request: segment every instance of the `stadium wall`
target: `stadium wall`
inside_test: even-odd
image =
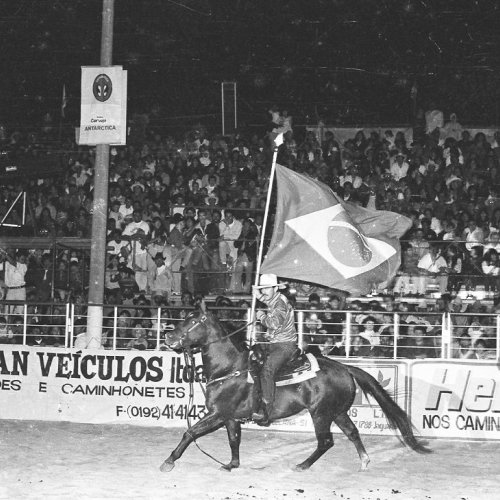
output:
[[[148,426],[186,427],[205,415],[204,396],[199,382],[203,381],[201,359],[197,358],[195,371],[186,368],[183,356],[163,351],[148,352],[128,351],[57,349],[16,346],[5,346],[0,351],[0,419],[64,421],[101,424],[128,424]],[[500,440],[500,381],[498,367],[495,362],[481,361],[402,360],[360,360],[349,361],[372,374],[379,382],[410,415],[419,434],[425,437],[438,438]],[[359,391],[349,414],[362,434],[391,435],[393,432],[379,407]],[[314,431],[308,414],[302,414],[294,418],[278,422],[272,426],[275,430],[294,431]],[[190,381],[194,381],[192,402],[190,396]]]

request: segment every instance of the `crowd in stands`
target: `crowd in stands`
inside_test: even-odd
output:
[[[478,300],[468,305],[459,298],[446,293],[434,301],[422,300],[415,304],[402,300],[396,300],[394,296],[385,296],[382,301],[374,299],[364,302],[358,299],[345,300],[338,295],[330,294],[326,303],[322,303],[320,296],[312,292],[307,303],[301,306],[306,312],[304,320],[304,347],[307,351],[322,355],[345,356],[348,351],[350,357],[376,357],[406,359],[442,358],[477,359],[496,359],[497,331],[496,317],[500,312],[500,303],[487,307]],[[451,334],[448,340],[450,345],[443,348],[443,316],[450,312]],[[347,312],[350,312],[349,341],[347,339]]]
[[[157,308],[178,303],[183,293],[196,294],[233,295],[250,293],[266,199],[273,148],[271,134],[238,132],[228,137],[210,134],[199,124],[180,137],[163,135],[152,127],[130,140],[127,146],[111,148],[109,173],[108,232],[105,290],[105,303],[112,305],[133,305],[134,301]],[[426,133],[415,129],[411,143],[402,132],[359,132],[340,145],[333,132],[327,130],[322,137],[312,131],[292,128],[292,118],[273,107],[269,130],[284,130],[284,143],[277,154],[279,163],[328,184],[342,199],[375,209],[396,211],[412,218],[413,226],[403,239],[403,263],[399,277],[389,286],[389,293],[422,298],[427,294],[430,277],[441,297],[454,296],[461,290],[473,292],[480,284],[493,294],[500,289],[500,196],[500,132],[491,144],[481,132],[472,137],[456,120]],[[0,221],[21,225],[23,213],[21,204],[12,205],[21,190],[26,190],[29,200],[25,227],[40,236],[90,238],[94,152],[67,139],[63,145],[64,170],[63,174],[11,179],[3,175],[0,185]],[[10,258],[25,265],[26,300],[86,303],[89,255],[73,249],[14,251]],[[14,133],[2,136],[3,145],[32,154],[37,136]],[[148,329],[143,320],[129,311],[126,328]],[[3,287],[4,296],[10,289]]]

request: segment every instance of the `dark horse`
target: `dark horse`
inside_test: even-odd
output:
[[[161,466],[163,472],[169,472],[186,449],[194,440],[225,426],[227,430],[232,457],[224,469],[229,470],[240,466],[239,449],[241,437],[241,421],[251,420],[253,397],[253,385],[247,382],[249,367],[249,351],[241,347],[231,334],[227,334],[217,318],[203,307],[190,313],[175,329],[167,333],[166,345],[175,350],[200,347],[207,381],[206,394],[206,405],[208,414],[186,431],[179,444]],[[369,457],[362,443],[357,429],[347,413],[354,400],[356,389],[355,380],[363,391],[376,399],[393,428],[399,429],[404,443],[417,452],[429,452],[414,436],[410,419],[373,377],[359,368],[346,365],[324,357],[317,357],[320,369],[316,377],[293,385],[278,387],[273,411],[270,417],[274,420],[289,417],[307,409],[311,415],[317,440],[317,448],[306,460],[296,466],[296,470],[306,470],[334,445],[330,428],[333,421],[354,444],[361,460],[361,470],[365,470],[369,462]]]

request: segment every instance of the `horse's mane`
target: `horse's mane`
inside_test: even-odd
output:
[[[246,332],[244,328],[239,332],[235,334],[228,331],[224,323],[222,323],[215,312],[207,311],[210,315],[215,323],[220,329],[222,333],[222,338],[228,338],[234,346],[239,352],[243,352],[248,350],[246,343]]]

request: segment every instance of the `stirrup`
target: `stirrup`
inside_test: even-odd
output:
[[[255,413],[255,411],[252,415],[252,421],[258,425],[268,427],[271,423],[269,418],[267,414],[265,412],[259,413]]]

